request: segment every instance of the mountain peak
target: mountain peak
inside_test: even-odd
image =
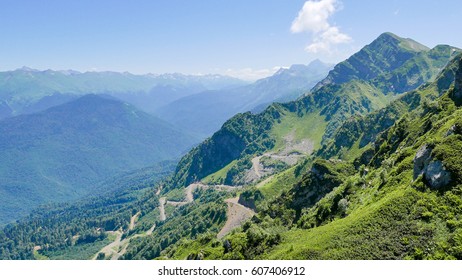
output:
[[[280,67],[280,71],[282,69],[293,71],[303,71],[307,69],[308,67],[307,65],[301,64],[294,64],[290,66],[289,69],[281,68]]]
[[[399,36],[391,32],[385,32],[383,33],[377,37],[377,40],[384,39],[382,40],[393,39],[398,40],[402,40],[404,39]]]
[[[408,49],[406,50],[417,52],[426,51],[430,50],[430,48],[412,39],[408,38],[403,38],[393,33],[389,32],[386,32],[381,34],[378,38],[371,43],[371,45],[374,45],[374,43],[379,44],[393,44],[401,48]]]
[[[379,37],[346,60],[336,65],[334,69],[329,73],[328,77],[317,85],[315,89],[319,88],[323,85],[331,83],[340,84],[356,79],[369,80],[373,79],[383,73],[391,71],[400,67],[410,59],[422,52],[429,51],[429,48],[409,38],[403,38],[389,32],[380,35]]]
[[[289,67],[290,68],[285,67],[281,67],[274,75],[275,76],[287,74],[298,74],[302,75],[305,73],[309,73],[313,72],[317,73],[322,72],[326,72],[331,69],[332,69],[333,65],[331,64],[325,63],[318,59],[316,59],[307,64],[308,65],[302,64],[294,64]],[[266,77],[264,80],[267,79]]]
[[[317,59],[316,59],[312,61],[308,64],[308,67],[313,68],[323,67],[330,66],[330,64],[322,62],[321,60]]]
[[[39,72],[39,70],[35,69],[25,66],[22,67],[15,70],[18,70],[16,71],[31,72]]]

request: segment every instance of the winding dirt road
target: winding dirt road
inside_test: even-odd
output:
[[[117,235],[114,241],[103,248],[97,253],[91,258],[95,261],[99,253],[104,253],[106,258],[110,258],[112,260],[118,260],[126,251],[130,241],[132,239],[152,234],[156,225],[154,224],[149,230],[144,233],[131,236],[122,240],[123,231],[120,229],[117,231],[109,231],[106,233]],[[225,201],[228,206],[227,221],[224,227],[219,234],[222,237],[231,230],[238,226],[244,221],[255,214],[252,210],[243,206],[238,203],[238,197],[226,200]],[[159,198],[159,210],[160,214],[159,219],[162,221],[166,221],[165,206],[167,204],[175,206],[180,206],[194,202],[193,192],[199,188],[205,189],[210,188],[214,188],[221,191],[230,191],[242,188],[239,186],[217,185],[211,186],[200,183],[194,183],[185,188],[185,200],[180,202],[171,201],[167,201],[166,197]],[[137,220],[142,212],[138,212],[130,218],[129,230],[133,230],[135,228]]]
[[[160,218],[159,216],[160,221],[164,221],[166,220],[165,209],[166,198],[165,197],[161,197],[159,200],[159,204]]]
[[[256,214],[254,211],[238,203],[238,197],[225,200],[228,206],[227,213],[227,220],[224,226],[216,237],[221,238],[231,231],[233,229],[239,226],[246,220]],[[180,206],[194,202],[193,192],[199,188],[204,189],[213,188],[222,191],[230,191],[242,188],[241,186],[217,185],[212,186],[199,183],[194,183],[185,188],[185,200],[180,202],[174,201],[167,201],[165,197],[160,198],[159,201],[160,218],[163,222],[166,218],[165,211],[165,204],[176,206]],[[253,158],[252,162],[257,166],[255,171],[258,172],[259,166],[259,162],[260,158]],[[262,175],[258,173],[260,176]]]
[[[129,226],[129,230],[133,230],[135,226],[135,223],[141,213],[142,212],[139,212],[137,213],[133,216],[131,217]]]
[[[253,158],[252,157],[251,163],[252,161],[252,167],[255,174],[259,179],[260,177],[261,179],[262,175],[260,171],[260,160],[262,156],[258,156]]]
[[[118,248],[120,247],[121,243],[122,232],[123,231],[119,230],[118,231],[114,231],[108,232],[107,233],[116,235],[116,237],[115,241],[114,241],[103,248],[91,259],[96,260],[98,256],[100,253],[104,253],[106,257],[107,256],[111,256],[111,260],[116,259],[120,256],[118,252]]]
[[[100,253],[104,253],[106,258],[108,257],[112,260],[117,260],[125,253],[130,241],[131,240],[142,236],[151,235],[155,227],[155,223],[149,230],[142,234],[136,234],[128,238],[122,240],[123,231],[120,229],[117,231],[108,231],[105,233],[111,234],[115,234],[116,238],[114,241],[103,248],[97,253],[93,256],[92,260],[96,260],[99,254]],[[129,229],[130,230],[134,229],[135,223],[141,212],[138,212],[130,218],[130,222]]]

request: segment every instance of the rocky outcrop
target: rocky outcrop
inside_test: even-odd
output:
[[[448,185],[451,181],[451,173],[445,169],[443,163],[440,161],[433,161],[428,164],[424,174],[424,178],[431,188],[435,189],[439,189]]]
[[[449,130],[446,132],[444,136],[447,137],[454,134],[456,130],[456,125],[452,125],[454,126],[451,126]]]
[[[425,144],[418,150],[415,157],[414,158],[414,164],[413,175],[414,181],[420,175],[422,175],[427,167],[431,160],[431,156],[432,148]]]
[[[426,184],[433,189],[439,189],[445,187],[451,183],[451,173],[447,170],[445,168],[442,161],[434,160],[431,155],[433,148],[426,144],[418,150],[414,159],[414,170],[413,174],[414,180],[419,176],[422,175]]]

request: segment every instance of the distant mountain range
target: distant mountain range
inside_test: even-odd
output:
[[[35,113],[57,105],[63,104],[85,94],[103,94],[110,95],[134,105],[144,111],[155,115],[201,138],[207,137],[220,128],[223,123],[234,114],[251,110],[258,111],[275,101],[280,102],[292,100],[307,92],[318,82],[325,77],[332,66],[316,60],[308,65],[294,65],[288,69],[281,69],[271,77],[259,80],[252,84],[230,77],[219,75],[184,75],[180,74],[144,75],[135,75],[128,73],[106,72],[87,72],[83,73],[71,70],[63,71],[57,71],[49,70],[41,71],[24,67],[14,71],[0,72],[0,119],[17,115]]]
[[[249,111],[257,112],[261,111],[273,102],[284,102],[294,100],[303,94],[308,93],[313,86],[322,79],[326,77],[327,73],[332,69],[332,65],[326,64],[316,59],[308,65],[294,65],[287,69],[282,68],[272,76],[259,80],[252,84],[245,86],[224,90],[207,91],[184,97],[177,100],[157,110],[156,113],[159,117],[171,123],[195,133],[201,136],[209,136],[214,132],[219,129],[224,122],[237,113]]]
[[[107,72],[79,72],[71,70],[65,71],[57,71],[49,70],[41,71],[24,67],[14,71],[0,72],[0,100],[4,107],[8,105],[9,109],[0,109],[0,113],[4,116],[18,115],[24,113],[33,113],[71,100],[77,96],[88,94],[108,94],[133,104],[147,112],[152,112],[157,108],[181,97],[207,90],[212,90],[244,85],[243,81],[234,78],[218,75],[202,75],[198,76],[177,74],[147,75],[134,75],[129,73]]]

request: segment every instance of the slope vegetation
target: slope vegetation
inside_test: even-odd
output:
[[[164,253],[171,258],[182,258],[186,255],[195,255],[199,249],[204,259],[229,259],[252,258],[277,259],[462,259],[460,248],[461,225],[460,220],[462,168],[457,158],[462,151],[462,56],[457,56],[441,73],[434,83],[423,86],[417,90],[406,94],[394,103],[380,111],[355,120],[356,125],[376,128],[369,145],[370,149],[359,151],[357,145],[367,133],[366,129],[348,137],[352,140],[337,152],[333,152],[330,145],[325,146],[318,152],[320,156],[313,158],[296,183],[274,198],[267,201],[261,201],[258,215],[240,229],[226,236],[220,246],[216,246],[213,240],[206,242],[203,238],[181,243]],[[397,118],[386,117],[392,112],[396,112],[396,106],[403,110]],[[339,130],[344,135],[346,130]],[[283,186],[285,181],[278,181]]]
[[[313,92],[293,102],[281,104],[273,104],[264,111],[256,115],[249,113],[239,114],[227,121],[220,130],[188,154],[180,161],[173,182],[174,186],[186,186],[191,183],[202,179],[227,167],[226,175],[222,174],[226,184],[239,184],[245,172],[252,167],[251,159],[266,152],[279,149],[281,141],[290,134],[295,133],[299,139],[312,142],[315,147],[326,144],[343,122],[352,117],[364,115],[384,107],[403,91],[394,91],[394,95],[389,93],[389,89],[399,88],[411,90],[427,82],[434,80],[443,67],[458,53],[458,49],[448,46],[439,46],[430,50],[411,40],[401,38],[387,32],[359,52],[335,67]],[[292,131],[285,128],[289,125],[295,126]]]

